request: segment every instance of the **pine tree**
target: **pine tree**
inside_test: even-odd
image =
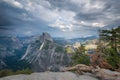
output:
[[[120,48],[120,26],[114,29],[113,28],[110,30],[100,30],[99,32],[100,40],[102,40],[107,43],[109,43],[108,46],[109,46],[114,49],[114,50],[118,52],[118,51]]]
[[[116,27],[118,28],[113,28],[110,30],[100,30],[99,33],[99,37],[100,35],[99,41],[102,42],[102,41],[105,43],[99,46],[100,50],[102,50],[102,53],[104,53],[106,58],[108,61],[108,63],[112,65],[114,69],[115,68],[120,68],[119,64],[120,66],[120,54],[119,56],[120,50],[120,26]],[[105,48],[102,47],[103,45],[104,47]]]

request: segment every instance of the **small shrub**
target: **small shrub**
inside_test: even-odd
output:
[[[106,48],[105,51],[106,58],[108,62],[114,69],[119,68],[119,66],[118,66],[120,63],[120,57],[114,49],[110,48]]]
[[[74,53],[74,55],[72,57],[72,65],[81,64],[89,65],[90,64],[90,60],[89,56],[88,56],[84,54]]]
[[[31,74],[33,72],[29,69],[27,69],[14,71],[6,69],[2,70],[0,72],[0,77],[8,76],[12,75],[23,74]]]
[[[24,70],[19,70],[14,73],[18,74],[31,74],[33,72],[29,69],[22,69]]]
[[[1,70],[0,73],[0,77],[9,76],[10,75],[14,75],[14,72],[12,70],[4,69],[6,70]]]

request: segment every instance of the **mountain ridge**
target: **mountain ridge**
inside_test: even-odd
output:
[[[63,46],[62,48],[62,46],[57,44],[58,43],[54,43],[53,39],[51,37],[48,33],[43,33],[42,35],[38,37],[28,46],[26,54],[22,56],[24,57],[21,58],[21,60],[26,60],[29,64],[33,65],[31,67],[33,71],[37,71],[35,72],[50,70],[56,71],[60,70],[60,67],[67,65],[69,62],[69,57],[68,57],[66,52],[65,54],[65,50]],[[68,60],[65,60],[66,59]]]

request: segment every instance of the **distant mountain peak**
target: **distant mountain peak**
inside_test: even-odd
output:
[[[31,69],[34,71],[38,72],[40,71],[44,71],[51,70],[56,71],[61,70],[59,69],[63,66],[66,66],[69,62],[69,58],[66,52],[65,51],[64,47],[55,43],[52,38],[49,34],[44,32],[39,38],[39,36],[36,38],[35,39],[33,42],[30,43],[28,47],[25,54],[22,56],[21,60],[25,60],[27,63],[31,65]]]
[[[53,40],[51,36],[50,37],[49,33],[45,32],[43,32],[42,36],[44,42],[44,40],[48,40],[52,42],[53,42]]]

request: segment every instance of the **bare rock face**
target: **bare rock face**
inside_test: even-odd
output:
[[[5,77],[0,79],[1,80],[97,80],[99,79],[90,76],[84,75],[77,76],[76,74],[69,72],[44,72],[40,73],[34,73],[30,75],[18,75]]]
[[[42,37],[44,41],[45,40],[48,40],[52,42],[53,42],[53,40],[49,34],[45,32],[44,32]]]
[[[68,65],[69,61],[69,58],[67,54],[66,52],[65,54],[65,50],[64,47],[55,43],[54,42],[50,35],[47,33],[43,33],[42,35],[37,37],[28,47],[26,53],[22,56],[21,60],[24,60],[28,62],[28,64],[30,64],[32,70],[36,72],[46,71],[50,70],[51,71],[58,71],[62,68],[61,67],[67,66],[65,65]]]
[[[111,71],[107,69],[102,69],[98,67],[96,68],[91,67],[93,66],[89,66],[82,64],[78,64],[78,65],[71,67],[64,68],[63,71],[74,71],[80,74],[84,74],[85,75],[86,74],[92,76],[97,77],[103,80],[120,80],[120,73],[115,71]],[[85,73],[87,72],[90,74]]]
[[[98,77],[103,80],[120,80],[120,73],[118,72],[112,71],[105,69],[95,69],[94,72],[95,76]]]
[[[6,67],[5,61],[4,63],[3,60],[0,60],[0,69],[4,68],[5,67]]]

